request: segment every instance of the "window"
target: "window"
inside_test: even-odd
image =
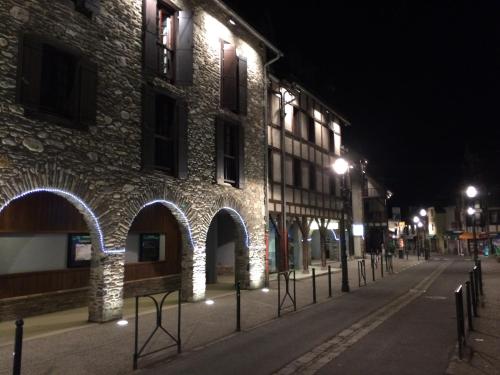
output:
[[[161,170],[170,175],[181,178],[185,178],[187,174],[187,107],[183,100],[177,99],[164,92],[145,86],[143,96],[143,127],[142,160],[144,168]]]
[[[296,137],[300,137],[301,132],[300,131],[301,124],[300,123],[301,114],[300,110],[296,107],[293,107],[293,121],[292,125],[293,133]]]
[[[293,185],[296,187],[300,187],[302,186],[301,179],[301,163],[300,159],[296,158],[294,158],[293,161]]]
[[[336,186],[336,180],[335,176],[331,175],[330,176],[329,180],[330,186],[330,193],[331,195],[335,196],[337,195]]]
[[[95,124],[96,112],[97,66],[85,58],[78,52],[62,46],[57,43],[32,35],[25,35],[21,42],[19,58],[17,94],[18,101],[24,106],[27,115],[34,115],[57,123],[64,126],[79,129],[85,129],[90,125]]]
[[[333,131],[329,129],[328,131],[329,139],[329,150],[330,152],[334,152],[335,150],[335,144],[334,135]]]
[[[90,18],[93,15],[91,14],[95,14],[99,13],[100,5],[100,0],[73,0],[75,4],[75,9]]]
[[[193,45],[193,32],[192,11],[180,11],[174,4],[167,0],[144,0],[143,35],[143,63],[145,72],[152,75],[160,75],[172,83],[180,85],[188,85],[192,84],[193,69],[192,53]]]
[[[241,124],[221,117],[217,117],[216,122],[216,144],[217,166],[217,182],[229,184],[235,187],[243,188],[244,184],[244,130]]]
[[[309,190],[312,191],[316,191],[317,187],[316,186],[316,169],[313,163],[310,163],[309,172]]]
[[[159,67],[159,72],[164,75],[169,79],[173,79],[174,75],[174,45],[175,41],[174,36],[174,10],[171,8],[159,2],[157,11],[158,13],[157,17],[158,21],[158,34],[159,56],[160,60]]]
[[[247,61],[242,57],[237,56],[235,46],[227,42],[223,41],[221,43],[221,107],[229,110],[235,113],[246,115],[247,113]]]
[[[308,120],[308,141],[314,143],[315,143],[315,122],[313,118],[309,117]]]

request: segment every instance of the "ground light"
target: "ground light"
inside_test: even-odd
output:
[[[213,305],[214,303],[214,301],[210,299],[209,299],[205,301],[205,304],[209,305]]]
[[[269,292],[269,288],[264,288],[263,287],[262,292],[267,293]]]
[[[122,320],[119,320],[115,323],[119,326],[126,326],[128,325],[128,321],[124,319],[120,319]]]

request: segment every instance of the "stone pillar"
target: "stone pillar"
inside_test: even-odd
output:
[[[91,262],[90,279],[89,314],[89,321],[96,322],[104,322],[121,318],[122,317],[124,274],[124,264],[125,254],[105,254],[99,251],[99,254],[95,254]]]
[[[206,283],[206,250],[204,246],[196,246],[193,251],[192,278],[192,301],[197,301],[205,299]]]
[[[249,278],[249,283],[248,288],[251,289],[263,288],[265,281],[265,244],[259,244],[257,245],[251,245],[248,250],[249,252],[249,271],[247,274]]]

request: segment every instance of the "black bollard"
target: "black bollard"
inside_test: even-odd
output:
[[[316,285],[315,272],[315,268],[312,268],[312,278],[313,296],[313,303],[316,303]]]
[[[15,339],[14,353],[13,374],[16,375],[20,375],[21,373],[22,346],[23,344],[23,331],[24,321],[21,319],[15,321],[16,326]]]
[[[329,297],[332,297],[332,282],[331,271],[331,267],[332,266],[328,265],[328,279],[329,293]]]
[[[371,255],[371,262],[372,278],[373,282],[375,282],[375,271],[374,258],[372,253]]]
[[[483,296],[483,288],[482,271],[482,267],[481,260],[478,260],[477,264],[478,268],[479,282],[479,287],[480,295]]]
[[[236,284],[236,288],[237,310],[237,318],[236,331],[241,331],[241,298],[240,283],[239,280]]]
[[[472,302],[471,299],[471,288],[470,281],[466,281],[466,297],[467,311],[468,323],[469,331],[473,331],[473,323],[471,307]]]
[[[476,317],[478,316],[477,311],[477,304],[475,288],[474,277],[474,273],[473,271],[469,271],[469,277],[471,290],[472,304],[472,308],[474,317]]]

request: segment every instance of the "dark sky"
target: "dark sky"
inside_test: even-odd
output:
[[[486,183],[500,182],[500,153],[498,144],[500,137],[500,1],[421,0],[401,1],[310,0],[306,2],[245,0],[224,1],[284,52],[285,57],[275,68],[275,73],[282,77],[294,78],[348,118],[353,125],[344,132],[347,146],[368,157],[370,170],[394,192],[393,203],[402,205],[445,204],[468,179]]]

